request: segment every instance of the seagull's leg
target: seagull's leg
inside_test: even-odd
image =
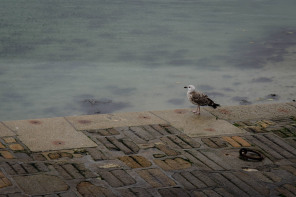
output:
[[[200,114],[199,107],[199,106],[198,104],[196,110],[191,111],[195,114]]]
[[[200,105],[198,105],[198,113],[200,116]]]
[[[197,110],[195,110],[191,111],[195,114],[197,113]]]

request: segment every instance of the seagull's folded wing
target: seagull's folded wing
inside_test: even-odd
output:
[[[207,100],[209,100],[208,96],[202,93],[198,92],[193,92],[192,97],[192,101],[200,105],[206,104],[210,101]]]

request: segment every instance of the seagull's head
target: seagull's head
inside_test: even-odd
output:
[[[195,90],[195,86],[191,85],[190,85],[183,87],[188,89],[188,92],[193,92]]]

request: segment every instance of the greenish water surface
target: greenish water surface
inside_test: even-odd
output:
[[[222,105],[252,104],[270,102],[285,102],[295,100],[296,68],[296,0],[250,0],[246,1],[232,0],[149,0],[132,1],[114,0],[110,1],[94,0],[2,0],[0,9],[0,120],[13,120],[114,112],[160,110],[191,107],[190,103],[186,100],[186,90],[182,87],[192,84]]]

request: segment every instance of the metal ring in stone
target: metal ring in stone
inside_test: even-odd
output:
[[[254,150],[246,148],[241,148],[239,152],[240,154],[240,158],[247,161],[261,161],[263,160],[263,156],[258,152]],[[250,153],[252,154],[247,154]]]

